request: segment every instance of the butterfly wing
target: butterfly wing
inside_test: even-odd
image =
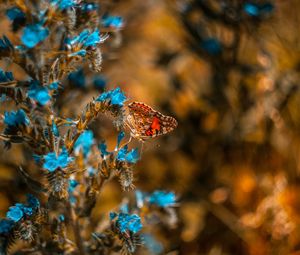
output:
[[[132,132],[135,137],[143,139],[154,137],[165,134],[174,130],[177,126],[177,121],[172,117],[164,115],[156,111],[146,104],[137,102],[133,102],[128,105],[128,109],[129,113],[127,119]]]

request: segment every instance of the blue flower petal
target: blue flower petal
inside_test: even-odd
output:
[[[11,207],[10,207],[8,212],[6,213],[6,217],[11,220],[15,222],[17,222],[23,218],[24,214],[21,207],[19,206],[13,206]]]
[[[138,161],[139,157],[138,149],[136,148],[137,149],[133,149],[128,153],[127,154],[125,157],[125,161],[129,162],[130,163],[136,163]]]
[[[160,190],[153,192],[149,198],[149,203],[158,205],[158,206],[162,207],[166,207],[174,205],[176,202],[176,197],[174,193],[173,192],[159,191]]]
[[[29,48],[33,48],[34,47],[39,43],[45,40],[46,38],[49,34],[49,30],[41,25],[39,24],[32,24],[34,25],[29,25],[24,28],[21,38],[22,43]]]

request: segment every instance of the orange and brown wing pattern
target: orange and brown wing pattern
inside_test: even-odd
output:
[[[177,122],[175,118],[168,116],[166,116],[157,111],[153,109],[149,106],[143,103],[133,102],[128,105],[128,110],[127,123],[131,130],[134,137],[144,139],[158,136],[166,134],[174,130],[177,126]]]

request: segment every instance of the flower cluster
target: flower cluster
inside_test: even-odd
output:
[[[135,234],[141,230],[142,229],[141,218],[137,215],[135,214],[119,213],[120,214],[114,212],[110,213],[110,219],[111,221],[115,220],[116,225],[118,229],[122,232],[130,231]]]
[[[40,202],[37,198],[30,194],[28,194],[27,197],[27,204],[17,203],[13,206],[11,206],[6,214],[6,219],[1,219],[0,224],[0,233],[2,233],[6,234],[14,227],[16,223],[20,222],[22,219],[29,218],[34,214],[36,213],[40,206]]]
[[[0,69],[0,86],[1,104],[3,97],[11,99],[9,103],[16,103],[18,110],[4,111],[3,122],[6,126],[0,137],[8,149],[15,143],[24,144],[24,155],[33,155],[34,163],[27,156],[24,166],[18,168],[24,182],[42,198],[41,202],[32,195],[28,195],[26,203],[16,203],[8,209],[5,219],[0,219],[0,253],[4,255],[17,240],[27,241],[30,250],[39,253],[49,252],[55,254],[67,253],[78,254],[107,254],[113,251],[133,254],[141,243],[140,236],[143,230],[142,222],[147,223],[144,216],[140,215],[141,208],[137,205],[132,211],[128,208],[104,218],[95,225],[82,223],[92,221],[97,212],[92,213],[104,185],[116,177],[124,190],[134,188],[133,170],[141,156],[139,146],[131,144],[131,136],[127,142],[123,140],[128,136],[125,122],[127,109],[125,93],[118,87],[111,90],[106,90],[107,79],[101,74],[94,74],[89,78],[89,72],[100,72],[102,64],[101,45],[109,37],[100,33],[104,29],[110,33],[119,33],[124,24],[123,18],[111,15],[107,12],[101,10],[102,16],[98,13],[99,5],[97,1],[73,0],[51,0],[42,2],[28,0],[25,5],[22,1],[11,1],[0,4],[10,22],[12,30],[15,34],[14,45],[4,35],[0,40],[0,60],[7,59],[22,68],[25,75],[15,75],[11,72]],[[91,122],[98,121],[98,114],[109,113],[114,119],[114,125],[119,132],[114,149],[108,150],[105,142],[100,142],[99,137],[105,137],[102,128],[96,133]],[[74,90],[81,91],[93,90],[99,95],[91,99],[82,111],[78,111],[74,98]],[[161,192],[148,199],[149,204],[154,204],[165,208],[173,205],[175,200],[172,194]],[[100,226],[103,222],[106,227],[99,232]],[[82,233],[88,233],[87,238],[82,238]],[[41,173],[44,178],[39,178],[37,173]],[[25,251],[20,247],[20,254]]]
[[[21,110],[6,112],[4,114],[4,123],[10,127],[12,127],[22,125],[27,125],[31,122],[30,121],[25,112],[23,111],[25,110],[19,109]]]

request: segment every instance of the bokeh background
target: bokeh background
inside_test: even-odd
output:
[[[99,1],[113,14],[123,16],[125,24],[122,30],[111,35],[103,46],[103,58],[102,77],[107,81],[105,86],[109,89],[120,86],[131,100],[147,103],[164,114],[174,116],[179,122],[178,128],[169,135],[147,141],[143,148],[142,159],[135,168],[136,187],[144,191],[159,189],[174,190],[178,197],[178,223],[170,228],[157,226],[154,231],[158,240],[164,247],[163,254],[207,254],[211,255],[232,254],[288,254],[293,255],[300,254],[300,160],[300,95],[299,91],[300,77],[300,41],[299,32],[300,2],[296,0],[255,1],[221,0],[127,0],[123,1]],[[27,188],[17,170],[18,166],[24,164],[35,178],[41,178],[38,170],[21,145],[15,145],[8,151],[0,148],[0,211],[2,217],[10,205],[18,201],[25,195]],[[99,94],[92,85],[92,77],[86,67],[83,71],[87,79],[79,87],[66,80],[66,89],[61,92],[64,104],[60,106],[61,114],[68,117],[76,116],[92,97]],[[94,212],[95,219],[115,208],[122,200],[124,194],[116,181],[105,186]],[[107,140],[109,148],[113,148],[117,134],[109,118],[103,116],[90,126],[98,140]],[[1,33],[9,35],[7,20],[1,20]],[[256,9],[247,8],[249,3],[256,5]],[[20,69],[14,77],[23,77]],[[148,254],[146,250],[141,250],[139,254]]]

